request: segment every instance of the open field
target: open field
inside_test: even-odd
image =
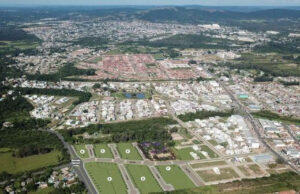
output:
[[[140,193],[161,192],[162,190],[159,185],[158,183],[152,174],[148,166],[144,165],[126,165],[126,168],[131,177],[131,178],[134,182],[137,188],[139,189]]]
[[[230,182],[222,184],[206,186],[203,186],[195,188],[180,190],[173,191],[168,193],[175,194],[187,194],[191,193],[212,194],[243,194],[272,193],[276,193],[281,191],[294,190],[298,191],[300,188],[300,175],[290,172],[285,173],[272,175],[270,177],[266,177],[254,179],[243,179],[242,181],[238,181]]]
[[[247,167],[245,166],[238,166],[239,169],[244,175],[249,176],[251,175],[250,172],[249,172]]]
[[[264,174],[264,173],[260,167],[256,164],[250,164],[252,165],[248,165],[249,169],[251,169],[254,173],[259,175]]]
[[[36,48],[39,44],[38,42],[28,41],[0,41],[1,45],[0,43],[0,50],[5,49],[13,50],[16,49],[24,50],[28,49],[32,49]]]
[[[187,147],[189,148],[175,149],[175,148],[171,150],[175,153],[177,159],[182,160],[194,160],[194,159],[190,154],[190,152],[195,152],[191,147]],[[197,153],[197,154],[200,158],[201,159],[205,159],[207,158],[200,153]]]
[[[205,181],[207,182],[223,180],[228,179],[239,178],[239,177],[236,173],[232,168],[220,168],[220,175],[216,174],[213,170],[207,170],[197,171],[198,175]]]
[[[130,143],[118,143],[117,146],[117,148],[121,158],[131,160],[141,160],[142,158],[135,147]]]
[[[174,188],[177,189],[191,188],[195,187],[195,186],[191,180],[188,177],[180,168],[179,166],[175,165],[165,166],[167,165],[161,165],[163,166],[158,166],[156,167],[159,171],[161,175],[166,182],[167,183],[173,185]]]
[[[112,163],[100,163],[93,162],[85,164],[85,167],[91,178],[96,187],[99,192],[99,193],[108,194],[126,194],[127,192],[127,188],[120,171],[117,165]]]
[[[80,156],[82,158],[89,158],[88,150],[85,148],[85,145],[74,145],[75,150],[79,157]]]
[[[0,153],[0,173],[4,171],[14,174],[16,173],[38,169],[49,166],[55,165],[59,163],[58,158],[62,154],[58,151],[53,151],[47,154],[35,155],[22,158],[17,158],[12,156],[12,152]]]
[[[203,151],[207,152],[210,158],[215,158],[219,156],[207,146],[206,145],[202,145],[201,147],[201,151]]]
[[[94,147],[94,153],[97,158],[113,158],[113,155],[109,147],[105,144],[95,144]]]
[[[191,164],[192,169],[193,168],[202,168],[215,166],[226,165],[226,162],[224,161],[217,161],[213,162],[199,163]]]

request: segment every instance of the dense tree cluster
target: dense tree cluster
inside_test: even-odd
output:
[[[202,49],[230,49],[232,44],[237,42],[226,39],[222,39],[212,38],[204,35],[198,34],[199,35],[191,34],[179,34],[170,37],[155,41],[150,41],[144,40],[137,42],[141,45],[143,45],[153,47],[163,47],[172,48],[187,49],[191,48]],[[211,44],[211,43],[215,43],[216,44]]]
[[[95,69],[79,69],[75,67],[73,63],[68,63],[66,64],[57,71],[59,72],[48,74],[29,74],[28,73],[27,78],[31,80],[46,81],[52,81],[56,82],[61,80],[70,76],[91,75],[95,75]]]
[[[27,112],[33,109],[33,106],[24,98],[20,95],[15,95],[17,96],[9,96],[0,101],[0,124],[2,124],[8,118],[17,116],[21,113],[23,113],[27,114]]]
[[[16,91],[24,95],[26,94],[33,95],[31,94],[44,95],[63,96],[69,96],[78,97],[78,100],[77,100],[72,104],[76,105],[85,102],[90,101],[88,100],[92,97],[91,93],[84,92],[70,89],[48,89],[30,88],[17,88]]]
[[[176,121],[168,118],[151,118],[153,119],[148,119],[136,121],[132,121],[116,123],[105,124],[91,125],[87,127],[78,129],[68,130],[60,130],[61,134],[64,136],[65,140],[71,143],[75,143],[84,140],[76,137],[86,132],[91,135],[95,133],[100,133],[104,135],[104,137],[94,140],[97,142],[119,142],[136,141],[140,142],[145,141],[168,141],[172,139],[166,128],[167,125],[176,124]]]
[[[179,115],[178,118],[185,122],[190,121],[192,121],[196,119],[205,119],[207,118],[216,116],[225,117],[231,116],[233,114],[233,110],[228,111],[226,112],[222,112],[208,111],[202,110],[204,111],[198,111],[195,113],[187,113],[183,115]]]
[[[288,121],[293,122],[297,124],[300,124],[300,119],[298,118],[291,117],[289,116],[280,116],[280,115],[273,112],[272,112],[265,110],[261,110],[263,111],[252,113],[252,114],[258,117],[261,117],[273,120],[277,120]]]

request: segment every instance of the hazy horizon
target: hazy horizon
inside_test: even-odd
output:
[[[90,6],[94,5],[101,6],[155,6],[178,5],[191,5],[214,6],[272,6],[300,6],[300,0],[242,0],[244,1],[238,0],[223,0],[221,3],[220,0],[201,0],[203,1],[195,0],[150,0],[152,1],[146,0],[101,0],[103,1],[95,0],[52,0],[50,3],[49,0],[0,0],[0,6],[45,6],[49,5],[56,6],[76,6],[83,5]]]

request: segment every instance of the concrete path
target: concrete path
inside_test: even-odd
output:
[[[150,169],[154,177],[156,177],[156,179],[160,185],[163,190],[166,191],[170,191],[174,190],[174,188],[171,184],[167,184],[161,176],[156,167],[154,166],[149,166]]]
[[[197,175],[196,174],[194,170],[190,168],[187,164],[182,164],[184,165],[180,165],[180,167],[183,171],[192,181],[197,187],[202,186],[206,185],[205,184],[203,180]]]
[[[124,180],[126,184],[128,189],[128,193],[131,194],[138,194],[140,193],[136,187],[134,185],[124,165],[122,164],[118,164],[118,166],[120,170]]]
[[[95,158],[94,149],[93,145],[91,144],[89,144],[85,146],[88,151],[88,152],[90,158]]]
[[[111,150],[115,159],[120,159],[120,156],[117,150],[117,148],[116,144],[108,144],[108,146]]]

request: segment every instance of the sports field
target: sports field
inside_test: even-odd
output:
[[[192,188],[196,186],[193,183],[185,173],[181,170],[179,166],[175,165],[162,165],[156,167],[159,171],[161,175],[166,182],[167,183],[173,185],[173,186],[175,189],[179,189]]]
[[[92,163],[87,163],[86,162],[85,167],[88,173],[96,187],[99,193],[108,194],[126,194],[127,192],[127,188],[117,164],[109,163],[90,162]]]
[[[105,144],[97,144],[93,145],[94,147],[94,153],[97,158],[113,158],[113,155],[110,148]]]
[[[12,152],[0,153],[0,173],[4,171],[13,174],[21,172],[33,170],[49,166],[55,165],[59,163],[58,159],[59,155],[61,158],[61,153],[58,151],[52,151],[52,152],[44,154],[28,156],[29,157],[20,158],[14,157],[12,156]]]
[[[117,146],[117,148],[121,158],[131,160],[141,160],[142,158],[135,147],[130,143],[118,143]]]
[[[127,170],[130,175],[131,179],[133,180],[135,185],[141,193],[160,192],[162,191],[161,187],[152,174],[148,166],[142,165],[135,165],[127,164],[126,167]]]
[[[85,145],[74,145],[74,147],[78,156],[80,156],[82,158],[89,158],[88,150],[86,149]]]

